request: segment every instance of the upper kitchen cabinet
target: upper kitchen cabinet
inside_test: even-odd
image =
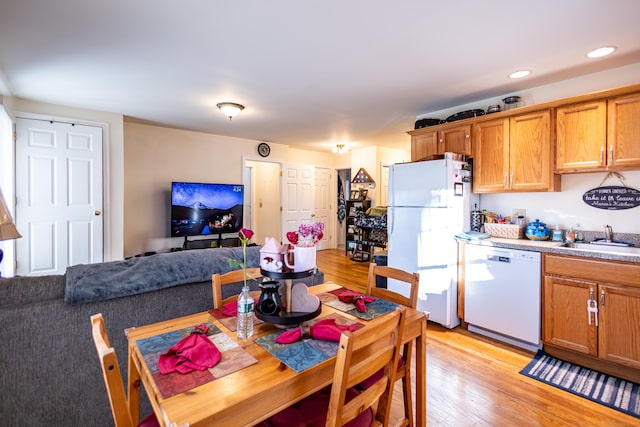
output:
[[[455,125],[439,126],[436,128],[423,128],[408,132],[411,136],[411,160],[415,161],[435,155],[450,152],[471,155],[471,124]]]
[[[437,131],[435,130],[428,131],[421,129],[419,133],[411,134],[411,161],[416,161],[437,153]]]
[[[640,167],[640,92],[625,96],[621,96],[608,100],[608,122],[607,139],[608,149],[611,154],[609,166],[614,168],[616,167],[625,168],[629,167],[636,168]]]
[[[474,169],[473,192],[478,193],[558,191],[560,187],[559,175],[554,175],[552,143],[551,114],[549,109],[485,121],[480,121],[474,125]]]
[[[556,144],[557,172],[562,173],[632,169],[640,168],[640,99],[640,92],[606,99],[592,100],[561,106],[556,109]]]
[[[600,168],[605,166],[606,124],[606,100],[599,100],[567,105],[556,109],[556,148],[557,168],[558,172],[580,171],[586,169]]]

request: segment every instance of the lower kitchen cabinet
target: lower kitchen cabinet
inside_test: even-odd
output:
[[[543,309],[543,345],[552,349],[558,349],[591,359],[583,364],[637,381],[640,376],[640,265],[635,264],[546,254],[544,264]],[[578,358],[577,362],[585,362]]]

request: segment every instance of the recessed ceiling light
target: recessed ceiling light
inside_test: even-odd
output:
[[[531,73],[531,71],[529,70],[519,70],[514,72],[509,75],[509,78],[513,79],[517,79],[529,76]]]
[[[612,53],[616,50],[616,47],[610,46],[608,47],[603,47],[595,49],[589,52],[588,52],[586,56],[590,58],[597,58],[602,57],[608,55]]]

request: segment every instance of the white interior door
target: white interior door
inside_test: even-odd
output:
[[[314,205],[314,165],[288,164],[284,168],[283,215],[283,226],[281,239],[283,243],[287,243],[286,232],[291,231],[297,231],[299,225],[303,223],[309,223],[313,222]]]
[[[336,247],[334,240],[335,234],[333,221],[334,215],[332,215],[333,210],[332,195],[332,170],[328,168],[322,168],[316,167],[314,179],[315,208],[314,222],[322,221],[325,225],[324,236],[317,248],[319,250]]]
[[[98,127],[31,119],[18,119],[16,133],[16,224],[24,237],[16,242],[17,275],[63,274],[67,266],[103,262],[102,128]]]

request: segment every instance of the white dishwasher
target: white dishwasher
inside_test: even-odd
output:
[[[465,258],[464,321],[468,323],[469,330],[533,351],[540,349],[541,335],[541,253],[526,251],[467,244]]]

